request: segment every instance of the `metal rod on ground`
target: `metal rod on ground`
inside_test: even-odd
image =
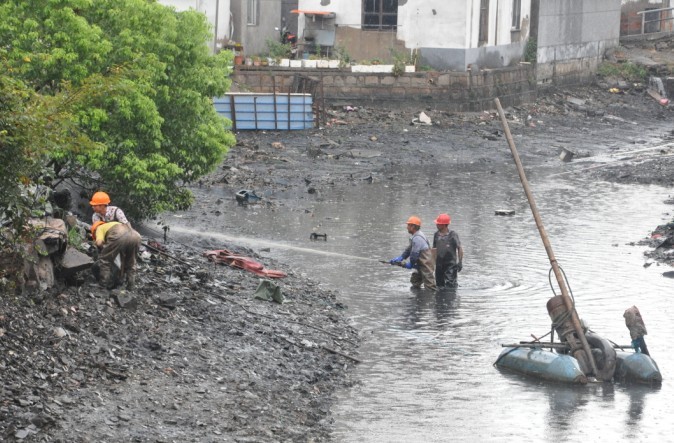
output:
[[[321,348],[331,353],[342,356],[346,358],[356,362],[357,363],[361,363],[363,362],[359,359],[349,355],[342,352],[328,347],[324,345],[321,345]]]
[[[559,287],[560,289],[562,298],[567,309],[571,316],[571,320],[575,331],[581,343],[594,375],[598,373],[597,367],[589,345],[583,331],[579,318],[569,294],[569,292],[553,251],[548,237],[544,227],[531,190],[511,134],[509,128],[505,115],[498,98],[495,98],[494,101],[503,126],[506,137],[517,168],[520,179],[526,195],[537,226]]]
[[[275,77],[272,72],[271,78],[272,82],[273,99],[274,115],[274,127],[277,131],[278,129],[278,114],[277,103],[276,82]]]
[[[535,342],[521,342],[514,344],[501,344],[502,347],[529,347],[540,348],[569,349],[568,345],[564,343]],[[613,343],[611,343],[614,349],[619,349],[623,350],[628,349],[632,349],[632,345],[620,345]]]
[[[151,246],[146,243],[141,243],[143,246],[153,251],[172,259],[186,265],[191,266],[192,266],[192,264],[177,258],[169,254],[164,252],[157,248]]]
[[[230,111],[232,118],[232,128],[235,133],[237,130],[236,106],[235,100],[235,96],[231,95],[233,96],[230,96]]]

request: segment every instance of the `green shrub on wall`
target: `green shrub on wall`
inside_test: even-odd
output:
[[[527,41],[524,54],[524,61],[531,63],[536,63],[537,59],[537,39],[530,37]]]

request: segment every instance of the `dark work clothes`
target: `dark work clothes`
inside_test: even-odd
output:
[[[458,234],[454,231],[450,230],[445,236],[438,231],[435,232],[433,240],[433,248],[436,248],[437,254],[435,273],[436,283],[438,287],[445,286],[454,286],[458,285],[457,278],[458,271],[457,266],[459,260],[457,256],[458,250],[461,246],[460,240]]]

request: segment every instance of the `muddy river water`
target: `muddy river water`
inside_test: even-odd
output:
[[[217,217],[228,234],[257,249],[271,248],[261,254],[278,259],[329,288],[337,289],[349,315],[364,337],[359,357],[364,361],[354,368],[355,386],[340,392],[332,413],[335,421],[334,440],[343,442],[540,441],[671,441],[674,434],[674,391],[670,382],[674,369],[674,354],[669,353],[673,312],[670,298],[674,281],[661,276],[665,268],[656,264],[645,267],[644,247],[629,244],[648,236],[656,220],[669,220],[668,191],[658,186],[624,185],[588,181],[572,175],[558,175],[552,166],[527,173],[556,256],[567,277],[581,317],[595,331],[621,345],[631,342],[622,314],[629,306],[638,305],[648,329],[646,341],[665,378],[661,388],[606,383],[574,386],[545,383],[495,369],[493,365],[504,344],[543,335],[551,328],[545,305],[552,293],[548,282],[549,263],[513,164],[482,171],[479,167],[448,173],[446,167],[395,173],[396,180],[383,179],[339,187],[304,197],[298,209],[274,212],[253,206],[237,206]],[[409,290],[409,271],[377,262],[399,255],[408,241],[404,222],[410,214],[420,215],[424,231],[430,238],[435,230],[432,220],[440,212],[448,212],[465,248],[464,268],[457,291],[433,293]],[[327,233],[327,241],[309,241],[311,232]],[[514,209],[513,216],[495,216],[497,209]],[[175,232],[189,230],[186,223]]]

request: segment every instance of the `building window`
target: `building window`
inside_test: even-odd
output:
[[[488,41],[488,30],[489,20],[489,0],[481,0],[480,9],[479,35],[478,42],[478,46],[486,45]]]
[[[247,0],[247,25],[258,25],[258,0]]]
[[[363,0],[363,29],[368,30],[397,30],[398,0]]]
[[[512,21],[512,30],[520,30],[521,16],[521,0],[513,0]]]

